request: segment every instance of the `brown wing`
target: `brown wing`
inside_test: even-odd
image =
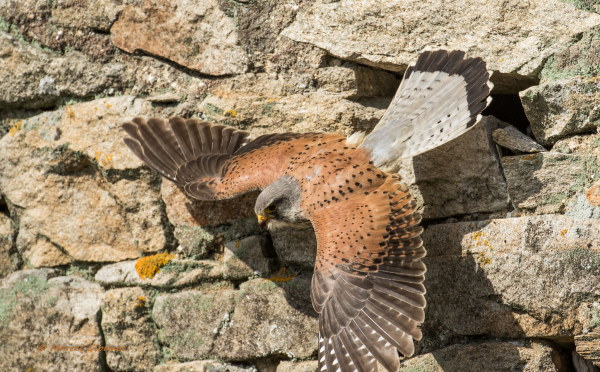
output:
[[[136,118],[122,126],[130,137],[124,139],[127,146],[139,157],[162,175],[181,186],[190,197],[201,200],[227,199],[252,190],[263,188],[281,176],[289,160],[289,151],[325,134],[300,134],[288,133],[264,135],[249,143],[249,133],[225,126],[176,117],[168,120],[154,118],[147,120]]]
[[[415,205],[406,186],[400,184],[396,177],[390,177],[374,191],[356,196],[314,212],[311,218],[317,237],[317,261],[311,289],[312,304],[320,314],[319,325],[319,370],[324,371],[377,371],[377,361],[390,371],[396,371],[399,366],[398,351],[407,356],[413,355],[414,350],[413,339],[418,340],[422,337],[419,326],[424,319],[425,291],[423,284],[425,267],[421,259],[425,254],[421,238],[420,216],[415,210]]]

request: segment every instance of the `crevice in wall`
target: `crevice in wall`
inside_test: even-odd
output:
[[[112,369],[108,366],[106,357],[106,353],[103,348],[106,346],[106,342],[104,333],[102,327],[102,310],[99,310],[96,317],[96,321],[98,326],[100,339],[100,345],[101,349],[99,353],[98,361],[101,371],[106,372],[112,372]]]

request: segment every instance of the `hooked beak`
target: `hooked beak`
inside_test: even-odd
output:
[[[259,226],[263,228],[272,217],[271,215],[267,214],[258,214],[257,217]]]

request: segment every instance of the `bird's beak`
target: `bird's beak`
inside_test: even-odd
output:
[[[258,214],[257,217],[259,226],[263,228],[272,217],[271,215],[265,214]]]

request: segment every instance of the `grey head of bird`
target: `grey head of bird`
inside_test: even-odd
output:
[[[297,225],[302,225],[307,221],[300,206],[301,202],[301,190],[299,182],[290,176],[286,175],[281,177],[265,188],[259,195],[255,204],[255,213],[257,217],[259,225],[269,228],[273,228],[284,225],[296,226]]]

